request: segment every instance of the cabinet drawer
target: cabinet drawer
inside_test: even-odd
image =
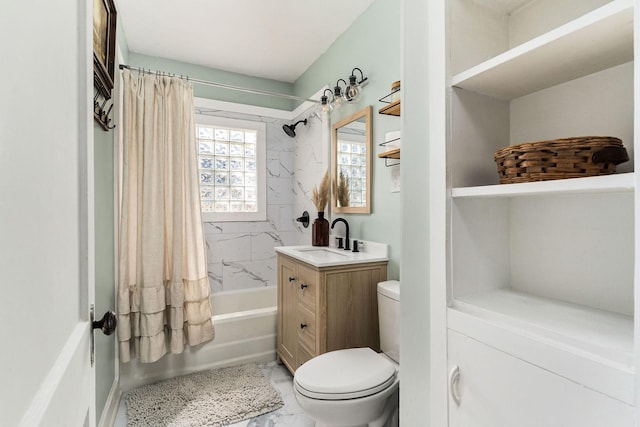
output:
[[[298,278],[297,282],[299,302],[305,305],[310,311],[315,312],[317,288],[317,276],[315,271],[302,265],[298,265]]]
[[[298,318],[299,328],[298,333],[299,341],[303,344],[313,353],[317,352],[316,343],[316,315],[305,308],[301,306],[298,309]]]
[[[451,380],[449,386],[449,427],[475,426],[480,427],[588,427],[633,426],[633,407],[580,385],[457,332],[449,330],[448,335],[449,361],[449,373],[458,368],[459,376],[458,381]]]

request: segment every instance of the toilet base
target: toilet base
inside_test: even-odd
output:
[[[316,422],[315,427],[399,427],[399,391],[397,382],[393,386],[381,393],[388,396],[385,397],[378,395],[377,399],[384,399],[383,409],[372,410],[374,419],[369,421],[364,424],[360,424],[356,419],[349,417],[355,417],[360,418],[363,413],[367,413],[373,409],[369,406],[374,402],[357,402],[362,405],[355,404],[359,407],[354,407],[355,400],[347,401],[324,401],[320,406],[316,406],[316,402],[310,401],[306,397],[301,395],[295,390],[296,398],[302,408],[306,413],[310,417]],[[308,407],[310,402],[313,407]],[[369,396],[366,400],[374,397]]]

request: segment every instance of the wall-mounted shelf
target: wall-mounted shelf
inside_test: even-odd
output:
[[[400,148],[395,148],[378,154],[379,159],[380,158],[391,159],[400,159]]]
[[[378,154],[378,158],[384,158],[385,160],[385,166],[387,167],[394,166],[399,164],[400,156],[400,148],[395,148]],[[398,160],[398,162],[393,163],[389,163],[389,159]]]
[[[389,104],[379,109],[379,114],[396,116],[400,116],[401,112],[401,100],[399,99],[392,102],[387,101],[387,99],[391,99],[399,91],[399,87],[378,101],[387,103]],[[400,156],[400,148],[393,148],[378,154],[378,158],[384,158],[386,167],[394,166],[399,164]],[[383,146],[399,139],[400,138],[384,142],[378,145]],[[397,162],[389,164],[389,159],[398,160]]]
[[[400,101],[399,99],[379,109],[379,114],[391,115],[396,116],[400,116],[401,110],[401,106]]]

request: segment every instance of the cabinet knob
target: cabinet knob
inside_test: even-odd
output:
[[[451,396],[457,406],[460,406],[461,402],[460,390],[459,389],[460,375],[460,371],[458,366],[454,366],[450,373],[449,377],[450,389]]]
[[[305,329],[307,326],[307,324],[305,323],[301,323],[300,326],[301,329]]]
[[[295,281],[295,277],[290,277],[288,278],[289,282],[291,282]]]
[[[303,290],[309,286],[303,283],[302,284],[301,282],[300,289]]]

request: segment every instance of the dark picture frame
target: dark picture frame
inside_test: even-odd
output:
[[[100,95],[107,99],[111,99],[111,92],[114,86],[115,58],[116,36],[117,14],[113,0],[93,0],[93,42],[94,86]]]

